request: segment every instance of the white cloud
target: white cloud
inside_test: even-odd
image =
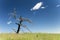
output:
[[[45,9],[47,7],[42,7],[40,8]]]
[[[41,9],[44,9],[48,7],[48,5],[46,6],[42,6]]]
[[[56,5],[56,7],[60,7],[60,5]]]
[[[12,22],[13,21],[8,21],[7,24],[11,24]]]
[[[38,2],[40,3],[37,3],[34,7],[30,9],[31,11],[36,10],[38,10],[40,7],[41,9],[41,7],[43,4],[43,2]]]

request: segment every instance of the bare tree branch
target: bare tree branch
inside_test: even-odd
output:
[[[26,28],[28,31],[32,33],[28,27],[26,25],[22,25],[22,27]]]

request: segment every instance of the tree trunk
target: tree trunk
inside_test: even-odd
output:
[[[18,28],[16,33],[18,34],[20,30],[20,25],[18,25]]]
[[[18,26],[17,32],[16,33],[18,34],[20,30],[20,28],[22,21],[20,21],[20,24],[16,23]]]

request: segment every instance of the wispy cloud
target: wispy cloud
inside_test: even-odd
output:
[[[40,8],[45,9],[47,7],[42,7]]]
[[[46,6],[42,6],[41,9],[44,9],[48,7],[48,5]]]
[[[12,22],[13,21],[8,21],[7,24],[11,24]]]
[[[56,4],[56,7],[60,7],[59,3],[57,6]]]
[[[31,11],[36,10],[38,10],[40,7],[41,9],[41,7],[43,4],[43,2],[38,2],[40,3],[37,3],[34,7],[30,9]]]

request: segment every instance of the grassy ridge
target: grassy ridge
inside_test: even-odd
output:
[[[0,34],[0,40],[60,40],[60,34],[47,34],[43,33],[45,34],[39,33],[26,33],[24,34]]]

